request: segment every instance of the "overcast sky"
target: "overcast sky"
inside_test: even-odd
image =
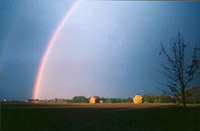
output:
[[[193,45],[200,43],[200,2],[135,2],[127,1],[123,2],[119,1],[82,1],[65,24],[58,36],[53,46],[46,63],[38,95],[38,99],[61,98],[72,98],[73,96],[80,95],[88,97],[95,95],[106,97],[119,97],[123,98],[132,97],[136,94],[144,94],[148,93],[161,94],[155,87],[157,85],[156,81],[163,81],[164,79],[159,73],[161,63],[163,57],[159,56],[160,47],[160,43],[163,42],[164,46],[168,47],[169,39],[177,35],[178,29],[185,38],[185,40],[190,42],[186,54],[190,56]],[[1,64],[0,77],[0,99],[21,100],[32,97],[33,88],[39,65],[45,49],[56,28],[66,13],[73,4],[74,1],[52,0],[42,0],[26,1],[24,0],[18,1],[9,0],[0,2],[0,28],[0,60]],[[200,85],[198,80],[190,85]]]

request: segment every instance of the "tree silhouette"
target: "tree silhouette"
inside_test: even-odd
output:
[[[176,96],[177,99],[181,101],[184,107],[186,107],[185,98],[185,90],[189,83],[198,78],[199,78],[200,74],[199,69],[200,65],[199,56],[199,48],[197,48],[197,45],[193,50],[193,55],[191,59],[186,59],[185,53],[185,49],[187,46],[187,45],[184,40],[184,37],[178,31],[178,34],[176,38],[172,38],[170,42],[170,52],[167,52],[164,47],[162,43],[161,44],[161,50],[159,54],[164,56],[166,59],[166,63],[165,63],[161,65],[163,69],[162,68],[161,74],[165,76],[166,80],[166,83],[159,83],[162,85],[169,88],[171,92],[166,91],[159,88],[159,90],[160,90],[171,95]]]

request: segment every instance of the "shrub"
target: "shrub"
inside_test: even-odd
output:
[[[142,103],[142,101],[143,97],[141,95],[137,94],[133,99],[134,103],[138,104],[141,103]]]

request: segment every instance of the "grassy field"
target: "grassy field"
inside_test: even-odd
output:
[[[181,130],[196,131],[200,130],[200,105],[190,105],[185,109],[180,106],[172,104],[120,104],[59,104],[51,103],[53,104],[45,103],[30,104],[24,103],[1,103],[1,130],[4,131],[46,131],[71,130],[69,131],[78,130],[89,130],[98,131],[107,130],[111,131],[115,130],[124,131],[129,130],[133,131],[150,130],[165,131],[174,130]]]

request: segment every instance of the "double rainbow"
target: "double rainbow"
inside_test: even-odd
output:
[[[73,5],[66,13],[64,17],[59,24],[53,34],[48,44],[47,45],[47,46],[42,57],[39,67],[36,77],[32,96],[33,99],[37,99],[38,97],[38,92],[41,81],[41,80],[45,66],[47,60],[50,52],[54,43],[55,42],[57,37],[64,26],[64,25],[67,21],[73,12],[79,4],[81,0],[77,0]]]

